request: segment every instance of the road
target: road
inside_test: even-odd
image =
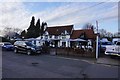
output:
[[[66,58],[58,56],[44,55],[29,55],[31,56],[24,54],[15,54],[14,52],[10,51],[3,51],[2,54],[2,77],[5,78],[118,78],[119,73],[118,72],[120,69],[120,67],[118,66],[110,66],[102,64],[98,64],[88,61],[87,61],[80,59]]]

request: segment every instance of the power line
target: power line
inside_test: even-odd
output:
[[[82,9],[80,10],[84,10],[84,11],[90,8],[93,8],[94,7],[102,4],[106,2],[100,2],[100,3],[93,5]]]

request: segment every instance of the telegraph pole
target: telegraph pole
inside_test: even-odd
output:
[[[98,21],[96,19],[96,26],[97,30],[96,43],[96,59],[98,59],[98,37],[99,39],[98,34]]]

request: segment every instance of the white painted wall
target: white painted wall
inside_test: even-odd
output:
[[[60,35],[59,35],[57,39],[61,39],[58,43],[58,47],[62,46],[62,41],[63,43],[62,38],[64,36]],[[45,35],[48,35],[48,39],[54,39],[55,39],[55,35],[51,35],[53,36],[50,38],[50,34],[49,36],[48,32],[45,32],[44,36],[43,34],[43,38],[45,41]],[[69,47],[70,46],[70,42],[66,41],[65,40],[66,44],[66,47]],[[70,39],[70,35],[65,35],[65,39]],[[45,42],[39,42],[41,43],[37,42],[37,45],[41,45]],[[51,46],[52,46],[52,45],[51,44]]]

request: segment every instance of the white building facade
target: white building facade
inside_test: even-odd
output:
[[[42,37],[42,40],[44,40],[44,42],[48,42],[49,44],[49,46],[56,47],[70,47],[70,42],[68,41],[70,38],[71,33],[72,35],[73,25],[68,25],[66,26],[59,26],[51,27],[47,27],[45,32]]]

